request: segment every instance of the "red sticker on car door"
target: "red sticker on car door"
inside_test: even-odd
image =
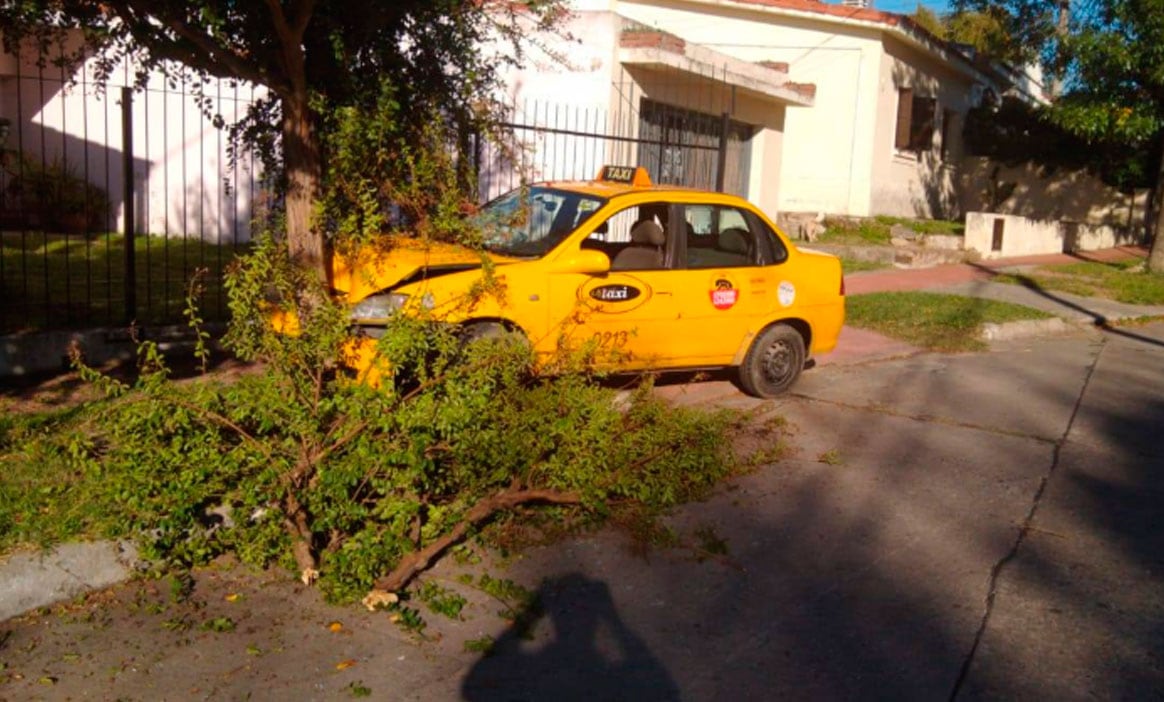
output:
[[[739,290],[735,288],[731,281],[725,278],[717,278],[714,282],[713,289],[709,291],[710,298],[713,305],[716,309],[725,310],[730,308],[735,305],[738,300]]]

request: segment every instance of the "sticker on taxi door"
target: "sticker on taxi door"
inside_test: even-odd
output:
[[[594,278],[579,288],[579,301],[587,308],[607,314],[620,314],[636,309],[649,300],[651,296],[651,288],[643,281],[630,275],[617,274],[604,278]]]
[[[738,288],[734,285],[730,279],[721,276],[715,278],[712,287],[709,293],[712,305],[717,309],[722,310],[727,310],[734,306],[738,300],[739,294]]]
[[[778,290],[778,299],[781,305],[785,307],[791,306],[795,300],[796,291],[794,285],[788,281],[783,281],[779,283]]]

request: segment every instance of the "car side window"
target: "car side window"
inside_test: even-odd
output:
[[[684,207],[686,235],[686,256],[688,269],[753,266],[758,264],[757,253],[757,237],[747,212],[734,207],[714,205],[689,205]]]
[[[751,229],[755,233],[759,245],[758,249],[760,265],[780,264],[787,260],[788,250],[780,238],[762,219],[751,212],[744,212]]]
[[[667,268],[666,255],[668,247],[667,224],[670,206],[662,201],[629,207],[618,212],[597,224],[592,232],[581,244],[582,248],[601,250],[611,258],[612,270],[649,270]]]

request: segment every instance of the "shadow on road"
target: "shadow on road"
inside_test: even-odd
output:
[[[545,581],[536,595],[553,627],[553,640],[537,648],[523,637],[521,627],[513,626],[500,637],[491,653],[477,662],[463,683],[462,692],[464,698],[473,702],[500,700],[550,700],[557,702],[572,700],[679,700],[678,688],[666,670],[637,635],[626,626],[620,617],[605,583],[574,573]]]
[[[1134,333],[1123,328],[1112,326],[1106,316],[1077,303],[1055,294],[1041,286],[1033,278],[1017,273],[1010,273],[1022,286],[1038,295],[1063,307],[1083,314],[1091,318],[1096,326],[1106,332],[1142,343],[1160,346],[1164,346],[1164,342],[1149,336]],[[966,264],[993,277],[999,275],[999,271],[979,263],[970,262]],[[1093,260],[1081,257],[1082,260]]]

